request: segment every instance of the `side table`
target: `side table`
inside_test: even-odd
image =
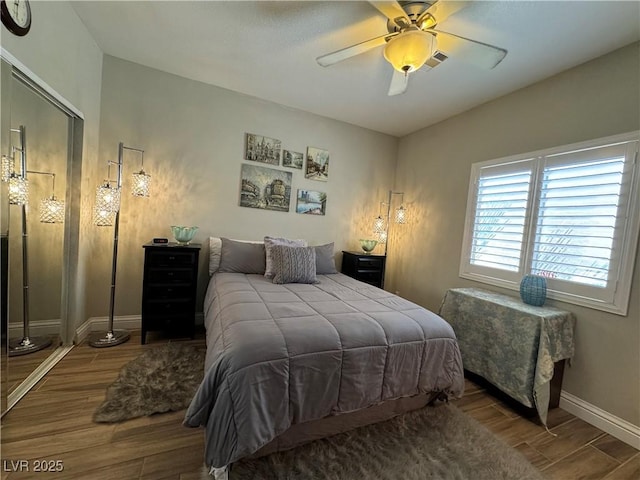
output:
[[[386,255],[378,255],[353,252],[343,251],[343,255],[341,273],[379,288],[383,288],[384,284],[384,278],[386,259]]]
[[[198,269],[198,261],[201,244],[180,245],[175,243],[159,244],[148,243],[143,246],[145,253],[142,304],[141,344],[145,344],[147,331],[163,330],[178,336],[187,336],[193,338],[195,334],[195,311]]]
[[[444,296],[439,315],[452,325],[458,340],[465,369],[482,377],[511,397],[528,407],[534,407],[545,426],[551,395],[550,382],[554,375],[554,363],[573,357],[574,351],[573,331],[575,320],[573,313],[550,307],[537,307],[525,304],[518,298],[473,288],[449,289]],[[557,400],[552,402],[557,406]]]

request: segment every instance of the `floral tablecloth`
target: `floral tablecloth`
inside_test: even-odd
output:
[[[525,304],[518,298],[473,288],[458,288],[447,290],[440,309],[439,315],[451,324],[456,334],[461,351],[464,368],[483,377],[504,392],[528,407],[535,407],[542,422],[546,425],[550,393],[550,382],[553,376],[555,362],[573,357],[574,351],[573,333],[575,320],[573,313],[550,307],[537,307]]]

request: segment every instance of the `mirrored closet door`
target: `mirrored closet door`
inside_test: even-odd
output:
[[[2,59],[2,136],[2,177],[0,219],[2,246],[2,378],[3,412],[20,398],[38,379],[39,374],[61,347],[71,343],[68,311],[69,241],[73,242],[71,232],[74,221],[69,206],[72,200],[70,180],[74,171],[74,162],[79,162],[78,141],[74,139],[80,119],[53,96],[16,67]]]

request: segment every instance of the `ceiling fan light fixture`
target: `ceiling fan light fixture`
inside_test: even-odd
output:
[[[408,73],[418,70],[431,56],[435,48],[435,39],[434,35],[417,30],[408,30],[392,38],[385,47],[384,52],[385,59],[397,70],[401,72]]]
[[[419,28],[422,30],[424,30],[435,27],[437,23],[436,19],[430,14],[426,14],[420,23]]]

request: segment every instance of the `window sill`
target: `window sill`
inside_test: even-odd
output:
[[[613,303],[607,303],[600,300],[575,295],[548,289],[547,292],[547,298],[596,310],[603,311],[617,315],[626,316],[628,312],[628,301],[624,305],[620,305]],[[460,272],[459,276],[466,279],[503,288],[514,291],[519,293],[519,283],[505,280],[481,274],[465,272]]]

